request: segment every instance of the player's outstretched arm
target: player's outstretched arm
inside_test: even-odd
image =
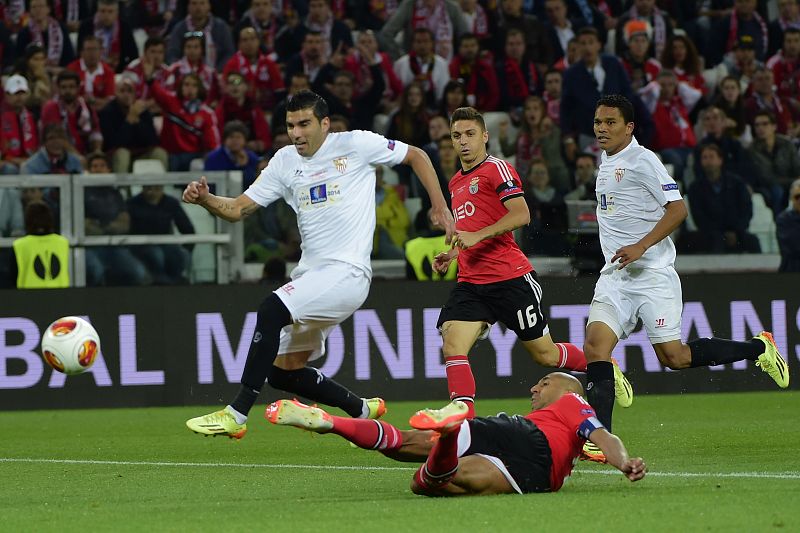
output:
[[[203,206],[208,211],[212,214],[229,222],[236,222],[248,216],[257,210],[259,206],[251,199],[247,196],[243,194],[235,198],[217,196],[210,193],[206,178],[202,176],[199,181],[193,181],[186,186],[182,197],[184,202]]]
[[[646,470],[646,466],[644,462],[641,458],[629,458],[627,451],[622,441],[615,435],[602,428],[594,430],[589,436],[589,439],[601,449],[605,455],[608,463],[620,470],[629,480],[634,481],[640,480],[645,476]]]
[[[652,230],[637,243],[620,248],[611,259],[611,263],[617,262],[618,258],[620,262],[618,268],[621,269],[642,256],[648,249],[668,236],[685,220],[688,215],[688,211],[683,200],[668,202],[665,206],[665,213]]]
[[[443,228],[446,234],[446,243],[450,244],[455,228],[455,223],[452,214],[449,210],[445,199],[439,185],[437,175],[427,154],[422,150],[414,146],[408,146],[408,152],[403,163],[411,166],[414,172],[419,178],[430,198],[432,207],[431,212],[431,219],[434,224]]]

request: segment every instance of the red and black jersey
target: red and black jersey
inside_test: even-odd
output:
[[[458,171],[449,182],[452,209],[457,231],[475,232],[495,223],[503,217],[508,211],[504,205],[505,200],[523,196],[522,184],[516,170],[504,160],[489,155],[483,162],[467,171]],[[511,231],[507,233],[485,240],[465,250],[460,250],[458,257],[458,281],[479,284],[493,283],[519,277],[533,270],[528,259],[515,242]]]
[[[579,455],[585,441],[594,430],[604,428],[596,417],[594,409],[580,396],[574,393],[567,393],[549,406],[535,410],[524,417],[532,421],[545,435],[549,443],[552,457],[551,478],[551,491],[555,492],[563,485],[564,479],[570,475],[575,460]]]

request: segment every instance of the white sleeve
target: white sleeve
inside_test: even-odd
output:
[[[358,153],[369,163],[373,165],[377,165],[381,164],[389,166],[394,166],[403,162],[408,152],[409,147],[406,143],[396,140],[391,140],[381,135],[371,132],[362,130],[352,131],[352,140]]]
[[[662,206],[669,202],[682,200],[682,196],[675,181],[668,173],[662,162],[651,152],[646,152],[640,160],[639,165],[641,169],[641,179],[644,186],[658,202]]]
[[[286,196],[286,187],[282,180],[283,176],[287,170],[283,168],[281,155],[279,151],[261,172],[258,177],[254,182],[244,193],[248,197],[261,206],[265,207],[275,201]]]

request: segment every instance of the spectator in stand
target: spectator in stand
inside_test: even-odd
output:
[[[392,61],[387,53],[379,51],[377,38],[371,30],[360,31],[357,41],[357,45],[345,59],[344,68],[355,75],[355,95],[359,96],[369,90],[373,81],[370,65],[374,61],[378,62],[381,67],[385,87],[381,103],[381,109],[386,112],[395,108],[403,91],[403,85],[394,70]]]
[[[388,1],[373,1],[360,3],[358,8],[353,10],[356,18],[356,26],[367,30],[378,31],[383,27],[388,19],[392,17],[397,10],[399,2],[398,0],[390,0]]]
[[[389,123],[386,136],[391,139],[395,139],[414,146],[423,146],[432,140],[428,136],[428,123],[430,116],[426,106],[422,87],[419,83],[413,82],[404,89],[401,99],[400,106],[389,118]]]
[[[359,97],[354,97],[354,75],[349,71],[341,70],[335,74],[331,90],[323,90],[319,93],[324,97],[328,104],[331,114],[336,114],[346,117],[353,130],[369,130],[373,129],[374,118],[379,108],[385,87],[380,64],[373,55],[370,66],[373,82],[368,91],[363,93]]]
[[[733,53],[726,55],[723,65],[728,75],[738,79],[743,93],[747,93],[751,79],[755,71],[763,65],[756,57],[753,38],[749,35],[744,35],[738,39],[734,47]]]
[[[131,7],[133,18],[136,22],[135,27],[144,29],[148,37],[159,37],[165,34],[174,18],[177,5],[177,0],[137,0],[128,3]]]
[[[12,69],[16,61],[17,53],[16,48],[9,30],[4,24],[0,23],[0,70],[5,71]]]
[[[396,60],[394,64],[394,70],[405,88],[413,81],[421,83],[426,97],[427,105],[435,108],[437,103],[441,102],[445,87],[450,78],[447,61],[441,56],[434,52],[435,41],[433,32],[425,26],[414,29],[410,52]],[[424,0],[404,0],[405,3],[417,1],[421,2]],[[441,2],[445,0],[437,0]]]
[[[724,54],[734,49],[737,42],[744,36],[750,37],[755,52],[755,56],[758,61],[766,61],[769,48],[767,24],[757,11],[757,0],[734,0],[734,7],[730,14],[715,20],[712,26],[709,45],[705,55],[708,65],[715,65],[723,59]]]
[[[581,60],[567,69],[564,73],[560,115],[561,119],[561,129],[564,134],[575,138],[581,150],[595,143],[593,124],[595,105],[601,94],[621,94],[633,102],[638,100],[632,93],[629,80],[620,61],[616,57],[600,53],[601,47],[597,31],[592,27],[579,29],[578,38],[582,53]],[[637,127],[648,118],[637,113]]]
[[[538,93],[540,89],[540,77],[535,63],[526,56],[525,36],[519,29],[510,29],[506,34],[504,53],[496,62],[496,76],[499,87],[501,106],[517,116],[521,113],[521,109],[526,98],[531,95]]]
[[[52,123],[44,126],[42,136],[43,142],[41,148],[20,166],[20,174],[59,174],[82,173],[83,167],[80,158],[69,150],[70,145],[65,128],[61,123]]]
[[[624,28],[624,39],[627,45],[626,51],[622,56],[622,62],[630,79],[632,90],[638,91],[655,80],[662,67],[658,61],[648,54],[651,47],[651,40],[652,28],[647,21],[635,19],[627,22]]]
[[[461,80],[467,91],[467,103],[482,112],[496,111],[500,99],[498,82],[491,59],[491,54],[481,50],[478,38],[473,34],[462,34],[457,53],[451,61],[449,68],[451,78]]]
[[[768,27],[769,43],[769,54],[772,55],[778,52],[778,48],[782,42],[785,48],[785,39],[786,31],[790,29],[800,30],[800,11],[797,0],[777,0],[778,12],[778,18],[770,22]]]
[[[379,166],[376,169],[376,184],[375,188],[376,200],[376,222],[373,240],[373,247],[371,257],[375,259],[402,259],[406,256],[402,248],[408,237],[408,231],[410,224],[410,218],[403,202],[394,187],[383,182],[383,168]]]
[[[537,20],[535,16],[524,13],[523,8],[523,0],[500,0],[500,8],[498,12],[498,27],[495,37],[495,43],[492,50],[503,50],[506,34],[512,27],[521,30],[526,37],[527,57],[536,64],[540,73],[546,71],[555,59],[549,43],[545,27]]]
[[[91,108],[96,111],[102,109],[115,94],[115,77],[113,69],[101,60],[101,43],[99,38],[91,34],[84,38],[80,52],[80,58],[67,66],[68,69],[78,73],[80,80],[80,94]]]
[[[660,57],[668,44],[668,40],[673,34],[673,25],[670,15],[657,8],[655,0],[633,0],[633,4],[630,9],[621,15],[617,21],[616,30],[615,53],[623,57],[628,48],[625,39],[625,25],[632,20],[639,20],[646,21],[653,30],[651,46],[647,56],[655,58]]]
[[[576,156],[575,165],[574,180],[575,188],[564,196],[564,199],[568,201],[596,201],[596,186],[597,160],[595,154],[585,153],[581,153]]]
[[[177,94],[167,90],[152,79],[153,66],[148,63],[144,63],[145,78],[150,86],[153,97],[164,113],[164,121],[161,133],[161,145],[169,154],[169,171],[188,171],[192,159],[203,158],[206,153],[220,146],[219,130],[214,111],[203,103],[206,99],[205,88],[197,75],[193,73],[188,74],[182,78]]]
[[[351,130],[350,122],[345,116],[338,114],[332,114],[330,117],[330,123],[329,132],[334,133],[339,133],[346,132]]]
[[[581,0],[568,0],[568,14],[576,29],[578,29],[588,26],[596,28],[599,36],[603,43],[607,43],[607,32],[616,27],[617,19],[623,12],[623,2],[619,0],[591,0],[585,2]]]
[[[229,25],[224,20],[211,15],[210,0],[188,0],[188,15],[174,25],[168,37],[167,54],[167,62],[171,64],[179,60],[181,56],[186,35],[198,32],[202,33],[204,49],[203,57],[206,64],[215,71],[221,71],[225,64],[233,54],[235,50]]]
[[[781,255],[781,260],[779,272],[800,272],[800,180],[795,180],[790,189],[790,207],[781,213],[778,217],[776,222],[777,228],[776,233]]]
[[[744,178],[749,186],[756,188],[760,183],[759,172],[753,163],[752,159],[742,145],[728,133],[725,114],[722,110],[714,106],[708,106],[701,114],[701,121],[705,135],[696,146],[694,156],[694,173],[696,177],[701,170],[700,162],[701,158],[700,149],[707,144],[715,144],[722,152],[725,169],[736,169],[739,175]]]
[[[459,4],[462,16],[466,25],[466,32],[471,33],[477,37],[481,43],[482,47],[491,45],[489,41],[491,37],[491,21],[484,7],[480,5],[477,0],[459,0]]]
[[[700,150],[700,162],[701,172],[697,174],[688,191],[691,213],[699,232],[693,251],[701,253],[760,253],[759,239],[747,231],[753,212],[752,202],[747,186],[739,176],[728,171],[723,167],[724,157],[723,151],[716,143],[704,144]]]
[[[132,253],[130,247],[118,245],[109,246],[91,246],[86,248],[86,280],[88,286],[114,285],[128,285],[135,286],[149,283],[149,276],[144,266]],[[105,235],[121,235],[130,233],[130,216],[126,208],[125,201],[117,188],[113,186],[88,186],[84,190],[85,230],[86,236]],[[89,174],[111,174],[111,169],[107,159],[100,151],[87,156],[87,169]]]
[[[770,58],[766,66],[771,69],[773,73],[778,96],[788,104],[793,115],[797,117],[800,112],[800,29],[788,26],[783,34],[783,48]]]
[[[47,204],[40,202],[29,204],[25,211],[25,236],[14,241],[13,248],[12,276],[16,279],[16,288],[23,289],[64,288],[69,287],[69,241],[64,237],[57,234],[54,214]],[[46,263],[41,261],[41,256],[50,257]]]
[[[205,103],[211,107],[216,107],[221,95],[219,77],[214,67],[209,65],[204,61],[203,54],[206,49],[202,32],[190,32],[185,35],[183,46],[183,56],[168,67],[168,74],[163,86],[166,90],[176,92],[183,78],[192,73],[200,79],[203,85],[205,94]]]
[[[423,220],[417,232],[418,236],[405,242],[406,274],[406,279],[419,281],[456,280],[457,274],[457,261],[451,262],[446,272],[442,274],[433,270],[432,265],[437,255],[448,252],[453,248],[445,240],[445,232],[430,219],[430,210],[421,210],[417,218]],[[447,140],[453,150],[451,139]]]
[[[422,146],[423,150],[427,153],[435,169],[439,160],[439,140],[443,137],[450,138],[450,128],[448,119],[444,115],[437,114],[429,118],[427,128],[430,141],[426,144]],[[453,173],[445,177],[445,182],[448,182]],[[449,194],[445,194],[446,199],[449,198]]]
[[[682,181],[684,169],[688,159],[697,143],[692,124],[689,115],[702,96],[701,92],[685,82],[679,82],[677,76],[670,70],[662,70],[658,75],[657,79],[645,86],[639,94],[657,126],[651,145],[651,149],[659,153],[664,163],[673,165],[674,171],[673,176],[676,181]]]
[[[251,0],[250,7],[234,27],[233,36],[236,40],[244,28],[254,28],[258,38],[260,51],[274,61],[284,62],[292,54],[297,51],[292,49],[289,32],[281,31],[284,24],[279,15],[273,9],[273,0]]]
[[[242,172],[242,191],[233,191],[237,193],[246,190],[256,180],[259,160],[258,155],[247,147],[247,140],[250,136],[248,127],[242,122],[236,119],[226,123],[223,130],[223,144],[218,148],[210,152],[205,160],[204,171],[222,171],[237,170]]]
[[[56,79],[58,94],[55,98],[49,101],[42,106],[41,121],[42,127],[54,123],[61,123],[67,132],[73,148],[80,154],[84,155],[101,149],[103,140],[96,111],[90,107],[84,98],[79,96],[80,78],[78,74],[71,70],[61,70]]]
[[[302,24],[292,30],[300,36],[307,31],[319,32],[323,38],[323,53],[326,57],[330,57],[338,50],[346,53],[353,45],[350,29],[345,23],[335,18],[329,0],[308,0],[308,13]],[[303,39],[295,38],[298,42]]]
[[[48,0],[29,0],[28,24],[21,29],[17,35],[16,47],[18,56],[28,55],[26,49],[29,44],[35,44],[42,47],[45,52],[46,66],[51,73],[56,73],[75,59],[75,52],[66,26],[51,16],[51,12]]]
[[[277,104],[272,114],[271,121],[271,130],[274,136],[286,132],[286,106],[289,98],[302,90],[311,90],[309,75],[301,71],[292,74],[291,77],[287,77],[288,81],[288,88],[286,97]]]
[[[225,66],[222,75],[223,80],[227,80],[229,73],[234,72],[238,73],[245,78],[249,89],[248,95],[257,106],[264,110],[272,109],[282,98],[285,88],[279,65],[266,54],[260,51],[258,34],[254,27],[245,27],[239,33],[238,42],[239,48]]]
[[[717,93],[713,102],[714,106],[720,108],[723,112],[725,116],[725,123],[726,133],[732,137],[738,140],[745,146],[749,146],[752,141],[752,132],[749,124],[747,118],[744,99],[739,81],[735,78],[727,76],[721,80]]]
[[[564,236],[567,229],[567,217],[566,206],[562,196],[550,182],[548,171],[548,164],[539,156],[531,160],[524,188],[525,192],[524,196],[530,213],[531,222],[522,228],[521,248],[526,255],[569,256],[569,246]]]
[[[168,154],[159,144],[159,140],[154,123],[154,118],[145,100],[136,97],[136,85],[135,74],[125,73],[119,75],[114,98],[98,113],[101,131],[103,135],[103,151],[111,156],[111,167],[114,173],[129,173],[132,169],[132,163],[139,159],[156,159],[161,161],[165,170],[169,167]]]
[[[126,67],[125,72],[134,74],[136,77],[131,77],[135,82],[135,95],[137,99],[151,100],[152,96],[149,93],[149,87],[145,81],[144,69],[142,63],[147,62],[154,66],[154,70],[153,79],[163,84],[169,75],[169,69],[165,62],[165,42],[163,38],[159,36],[152,36],[147,38],[144,44],[143,56],[134,60]]]
[[[0,174],[18,174],[20,165],[34,154],[39,147],[36,121],[32,112],[25,106],[29,93],[28,82],[22,75],[16,74],[9,77],[4,84],[5,97],[0,108]]]
[[[791,184],[800,177],[800,157],[792,139],[778,133],[776,119],[769,111],[757,111],[753,119],[755,138],[750,153],[756,166],[759,170],[761,179],[760,189],[766,201],[772,207],[775,217],[785,209],[787,193]]]
[[[679,81],[688,83],[689,85],[702,92],[704,96],[708,91],[702,70],[702,61],[695,46],[690,39],[682,35],[675,35],[669,39],[665,48],[660,57],[660,63],[662,68],[672,70],[675,74]]]
[[[545,8],[548,20],[545,26],[550,47],[553,61],[557,61],[565,56],[569,42],[576,36],[575,31],[580,27],[569,18],[568,13],[568,8],[566,0],[545,0]]]
[[[576,36],[568,41],[565,55],[553,64],[554,69],[562,72],[580,60],[581,52],[581,47]]]
[[[778,133],[796,136],[797,129],[793,122],[791,112],[787,103],[782,101],[775,93],[773,82],[774,78],[772,71],[764,67],[760,67],[754,73],[751,80],[751,94],[745,101],[745,105],[748,121],[752,123],[757,112],[762,111],[768,111],[774,116],[777,124]]]
[[[88,36],[93,35],[98,38],[101,50],[101,60],[110,66],[113,71],[121,73],[130,62],[139,57],[138,49],[130,25],[120,17],[118,0],[98,0],[96,12],[93,17],[84,19],[80,24],[78,35],[78,50],[82,49],[84,41]]]
[[[308,76],[309,82],[316,91],[330,80],[337,69],[329,62],[330,56],[325,53],[324,37],[320,32],[308,31],[303,38],[301,51],[286,62],[285,77],[290,80],[297,73],[304,73]]]
[[[505,157],[515,154],[515,167],[520,175],[527,176],[532,161],[536,158],[540,158],[546,161],[549,173],[548,180],[562,193],[570,189],[568,170],[561,155],[561,131],[547,115],[544,100],[538,96],[529,96],[525,102],[521,126],[516,140],[508,139],[508,121],[500,122],[499,137],[501,149]]]
[[[561,72],[557,70],[550,70],[545,75],[543,98],[546,104],[547,112],[547,116],[556,124],[560,124],[560,105],[563,83],[563,76]]]
[[[461,35],[469,31],[465,18],[461,14],[460,5],[450,0],[402,0],[399,4],[397,10],[383,26],[377,36],[382,48],[390,53],[393,57],[398,58],[406,51],[414,49],[413,42],[417,36],[417,31],[421,29],[428,29],[432,40],[431,53],[444,59],[446,67],[448,61],[452,58],[454,44]],[[402,47],[398,45],[395,39],[401,31],[403,35]],[[408,84],[410,80],[404,80],[404,85]]]
[[[171,235],[176,228],[181,234],[194,234],[195,230],[178,199],[165,195],[163,185],[145,185],[140,193],[127,201],[127,209],[130,219],[130,233],[136,235]],[[191,262],[191,252],[187,247],[177,244],[152,244],[132,247],[132,252],[145,266],[155,285],[188,284],[186,272]]]
[[[456,109],[469,106],[467,98],[466,88],[460,80],[449,80],[445,86],[444,93],[439,106],[439,113],[446,117],[449,121]]]
[[[249,95],[251,94],[246,80],[239,72],[233,71],[227,75],[225,82],[225,94],[215,110],[219,127],[223,129],[230,120],[237,120],[243,123],[251,133],[246,139],[247,148],[259,154],[264,153],[271,146],[272,140],[271,132],[263,111]]]

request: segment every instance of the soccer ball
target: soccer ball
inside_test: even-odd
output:
[[[80,317],[69,316],[58,319],[48,326],[41,341],[41,347],[43,358],[53,369],[68,375],[80,374],[92,366],[100,349],[100,341],[97,332],[90,323]]]

